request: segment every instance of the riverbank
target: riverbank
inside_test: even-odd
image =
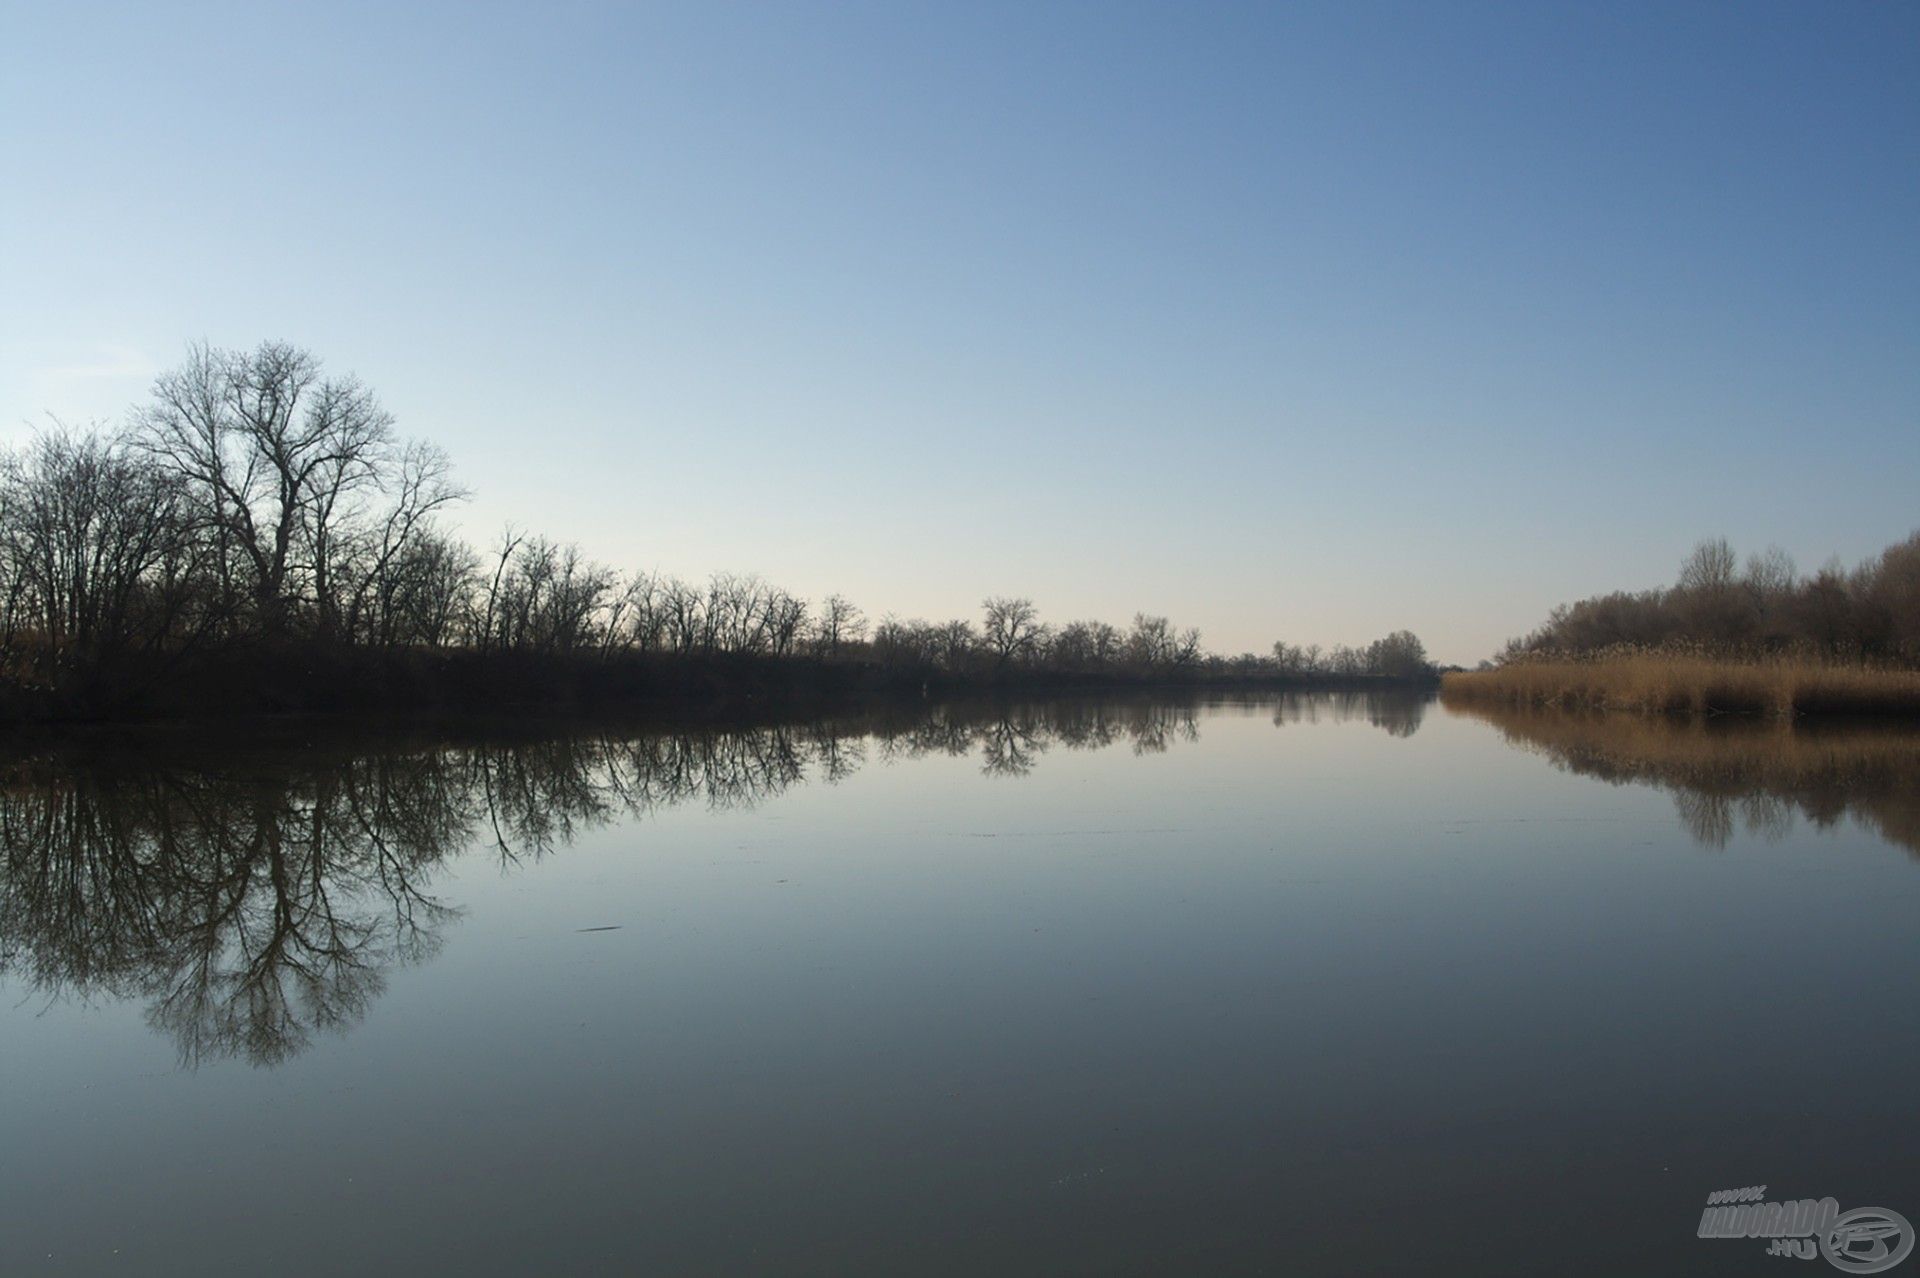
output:
[[[60,685],[0,682],[0,726],[222,719],[291,715],[374,716],[397,714],[571,714],[620,708],[728,712],[768,708],[816,714],[868,701],[1006,693],[1023,695],[1160,689],[1349,690],[1431,688],[1435,680],[1368,675],[1241,673],[1209,668],[1076,670],[979,665],[959,670],[892,664],[862,658],[744,654],[482,652],[470,649],[376,649],[306,645],[280,648],[254,644],[123,665]]]
[[[1441,680],[1441,699],[1450,705],[1501,704],[1686,717],[1732,714],[1785,719],[1801,717],[1883,717],[1920,718],[1920,671],[1795,659],[1729,659],[1656,653],[1643,653],[1585,659],[1528,659],[1485,671],[1448,673]]]

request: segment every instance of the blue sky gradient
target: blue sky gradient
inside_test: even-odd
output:
[[[295,340],[375,385],[406,431],[442,442],[477,495],[458,520],[479,541],[508,521],[579,542],[610,563],[680,572],[755,570],[803,594],[848,593],[876,615],[971,616],[984,593],[1031,594],[1052,619],[1165,611],[1227,652],[1291,642],[1359,642],[1407,625],[1442,659],[1474,661],[1570,596],[1663,582],[1699,535],[1786,546],[1806,565],[1868,554],[1920,522],[1920,5],[1842,1],[1804,4],[1412,5],[3,5],[0,29],[0,429],[20,438],[46,415],[117,420],[189,341]]]

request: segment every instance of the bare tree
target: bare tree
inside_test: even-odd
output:
[[[1702,540],[1682,564],[1677,587],[1677,609],[1689,632],[1716,644],[1734,644],[1750,632],[1752,616],[1748,603],[1737,590],[1738,560],[1732,546],[1724,537]]]
[[[372,640],[386,646],[405,642],[440,648],[454,642],[470,606],[480,560],[466,544],[431,529],[408,538],[402,550],[390,560],[381,575],[382,587],[376,595],[378,610],[369,625]]]
[[[183,511],[186,497],[178,481],[142,466],[122,437],[93,432],[78,435],[57,426],[0,465],[0,560],[7,569],[9,638],[17,638],[19,626],[32,627],[40,654],[62,664],[75,661],[96,666],[129,649],[155,646],[168,635],[186,604],[191,585],[191,542]]]
[[[771,588],[767,594],[765,608],[768,621],[767,627],[774,656],[790,656],[806,628],[808,612],[806,601],[777,588]]]
[[[860,609],[843,596],[836,593],[830,595],[822,602],[814,627],[814,644],[817,654],[828,656],[837,655],[846,645],[859,642],[865,633],[865,619]]]
[[[1076,621],[1066,624],[1055,631],[1047,648],[1046,659],[1051,666],[1068,671],[1082,671],[1093,667],[1091,623]]]
[[[982,642],[1001,667],[1030,660],[1038,653],[1046,637],[1046,629],[1038,620],[1037,611],[1030,599],[994,596],[983,601],[984,621]]]
[[[1423,643],[1411,631],[1399,630],[1371,644],[1367,651],[1366,666],[1369,673],[1398,678],[1414,678],[1428,673],[1430,668]]]
[[[1725,537],[1701,540],[1683,563],[1678,580],[1679,589],[1691,591],[1716,592],[1731,589],[1735,583],[1738,563],[1734,549]]]
[[[342,531],[342,520],[316,517],[309,521],[314,547],[314,578],[321,633],[359,639],[369,613],[373,619],[371,639],[384,644],[393,642],[391,620],[398,595],[409,587],[411,575],[434,562],[443,567],[452,561],[415,554],[422,542],[432,539],[434,516],[445,507],[465,499],[467,493],[451,481],[451,465],[445,454],[435,446],[413,441],[404,447],[385,474],[376,476],[385,507]],[[343,540],[349,553],[335,553]]]
[[[1171,622],[1167,617],[1136,613],[1126,644],[1126,654],[1130,663],[1137,667],[1148,670],[1161,670],[1173,665],[1176,649],[1176,639]]]
[[[1861,575],[1863,580],[1858,593],[1872,614],[1864,623],[1886,650],[1909,661],[1920,661],[1920,531],[1889,547]]]
[[[487,613],[491,646],[506,650],[570,653],[599,646],[604,612],[617,581],[611,570],[583,558],[576,545],[561,545],[542,538],[519,539],[507,537],[488,592]]]
[[[1182,668],[1191,666],[1197,662],[1201,653],[1201,633],[1196,627],[1187,627],[1179,632],[1175,638],[1173,650],[1173,666]]]
[[[498,632],[498,621],[503,610],[503,591],[506,581],[506,575],[525,537],[509,526],[502,534],[494,554],[492,570],[483,593],[483,604],[476,610],[475,625],[480,650],[484,652],[495,648]]]
[[[318,575],[320,593],[330,596],[331,545],[344,502],[365,485],[377,483],[384,452],[391,446],[394,421],[356,378],[323,379],[317,358],[286,343],[266,342],[251,352],[226,351],[203,345],[192,347],[184,364],[156,379],[153,401],[138,414],[141,443],[155,467],[185,483],[194,495],[199,521],[214,537],[222,585],[229,595],[249,598],[259,628],[270,635],[284,630],[300,594],[298,547],[303,538],[309,551],[307,572]]]
[[[662,586],[660,604],[663,616],[663,631],[675,651],[684,654],[695,650],[706,630],[704,600],[699,588],[677,578],[671,578]]]
[[[924,627],[927,649],[932,655],[932,659],[943,668],[950,671],[959,671],[965,667],[977,649],[979,641],[970,623],[962,619],[956,619],[936,627]]]

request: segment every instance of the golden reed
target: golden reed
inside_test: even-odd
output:
[[[1449,673],[1442,680],[1442,700],[1456,704],[1509,704],[1678,716],[1737,714],[1789,718],[1821,715],[1920,716],[1920,671],[1795,656],[1743,658],[1651,649],[1611,649],[1586,657],[1544,656],[1521,658],[1486,671]]]

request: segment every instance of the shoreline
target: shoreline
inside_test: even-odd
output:
[[[1490,671],[1448,672],[1440,680],[1440,698],[1445,704],[1529,706],[1575,711],[1701,719],[1731,716],[1783,721],[1820,718],[1920,720],[1920,671],[1875,666],[1790,659],[1746,659],[1669,655],[1652,652],[1587,659],[1538,659],[1514,662]]]
[[[822,715],[941,699],[1256,691],[1295,692],[1434,691],[1439,679],[1372,675],[1241,673],[1195,669],[1167,671],[951,670],[890,666],[859,658],[730,654],[532,654],[455,651],[241,648],[129,671],[62,690],[0,683],[0,733],[181,724],[195,726],[322,722],[350,725],[511,722],[545,719],[723,719],[760,715]]]

